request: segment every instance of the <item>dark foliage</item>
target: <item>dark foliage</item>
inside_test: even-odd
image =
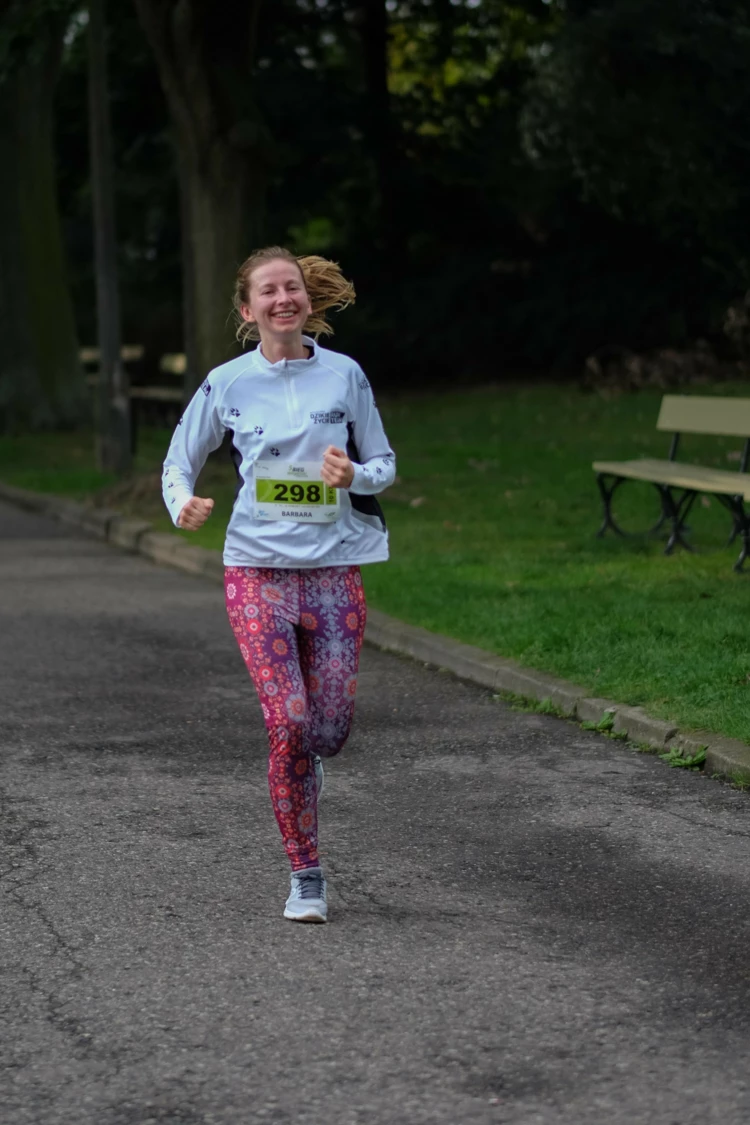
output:
[[[262,10],[254,78],[261,115],[272,140],[266,239],[337,257],[358,284],[359,304],[339,319],[333,345],[354,352],[386,382],[455,377],[495,379],[521,371],[580,371],[586,356],[604,347],[652,349],[719,337],[726,308],[750,286],[750,154],[746,124],[750,117],[750,14],[745,0],[566,0],[465,1],[275,0]],[[108,5],[125,335],[157,353],[181,348],[178,193],[168,116],[151,56],[131,4]],[[93,338],[93,300],[85,112],[85,52],[72,27],[59,94],[60,187],[83,337]]]

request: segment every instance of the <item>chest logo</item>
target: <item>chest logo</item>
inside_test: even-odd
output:
[[[339,424],[344,421],[345,415],[343,411],[334,410],[332,411],[319,411],[311,412],[310,417],[315,424]]]

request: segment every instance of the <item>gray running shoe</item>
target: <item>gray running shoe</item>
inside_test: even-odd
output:
[[[291,891],[285,906],[284,917],[298,922],[325,923],[327,918],[326,882],[320,867],[314,867],[291,873]]]
[[[314,768],[317,793],[318,800],[321,796],[324,789],[324,772],[322,760],[319,755],[312,755],[312,760]]]

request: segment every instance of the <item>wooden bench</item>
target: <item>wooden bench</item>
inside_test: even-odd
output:
[[[184,402],[184,390],[181,381],[179,385],[165,385],[153,386],[129,385],[128,394],[131,404],[131,451],[136,451],[138,433],[145,419],[156,416],[160,424],[166,427],[173,426],[181,413]],[[186,358],[184,353],[170,353],[162,356],[159,362],[159,372],[172,376],[183,376],[186,369]],[[143,360],[145,349],[140,345],[122,345],[120,353],[123,363],[133,363]],[[98,366],[101,352],[95,347],[85,347],[80,350],[79,357],[84,366]],[[99,373],[95,370],[87,375],[86,382],[92,388],[98,387]]]
[[[135,451],[138,432],[143,420],[155,407],[159,423],[165,426],[174,426],[182,410],[185,400],[184,389],[181,382],[176,386],[149,386],[131,387],[129,392],[132,406],[131,417],[131,427],[133,451]],[[159,370],[164,374],[175,376],[183,376],[186,368],[186,356],[181,353],[164,354],[159,360]]]
[[[656,428],[673,433],[668,460],[642,459],[620,462],[596,461],[593,465],[604,508],[603,523],[597,535],[603,536],[609,527],[619,535],[627,535],[616,523],[612,513],[613,495],[625,480],[644,481],[655,486],[661,497],[661,515],[652,532],[668,524],[670,531],[665,551],[669,555],[678,544],[692,551],[684,537],[686,518],[698,495],[704,493],[713,495],[730,511],[734,521],[730,543],[739,536],[743,546],[733,569],[740,571],[750,551],[750,514],[744,506],[750,499],[750,474],[747,470],[750,457],[750,399],[701,396],[664,395]],[[733,472],[676,461],[680,438],[683,433],[744,438],[739,471]]]
[[[143,345],[122,345],[120,351],[120,356],[123,362],[128,363],[137,362],[143,359],[145,351]],[[81,363],[85,366],[96,364],[98,366],[100,359],[100,351],[98,347],[91,346],[83,347],[79,350],[79,358]]]

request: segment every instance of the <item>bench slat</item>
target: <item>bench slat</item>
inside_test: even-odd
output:
[[[154,401],[160,402],[179,403],[183,403],[183,393],[181,389],[172,387],[148,386],[142,387],[131,387],[129,391],[129,395],[131,399]]]
[[[658,483],[696,491],[734,495],[742,495],[745,500],[750,500],[750,474],[737,473],[665,460],[647,459],[640,459],[624,462],[612,462],[598,461],[593,463],[594,472],[607,473],[626,478]]]
[[[750,438],[750,399],[689,395],[663,395],[662,402],[656,428],[661,431],[729,436]]]
[[[136,362],[142,360],[145,353],[145,348],[141,345],[122,345],[120,349],[120,357],[123,362]],[[79,360],[83,365],[100,362],[100,349],[97,347],[83,347],[79,349]]]
[[[178,375],[184,375],[187,368],[187,361],[185,353],[169,353],[162,356],[159,363],[159,368],[161,372]]]

